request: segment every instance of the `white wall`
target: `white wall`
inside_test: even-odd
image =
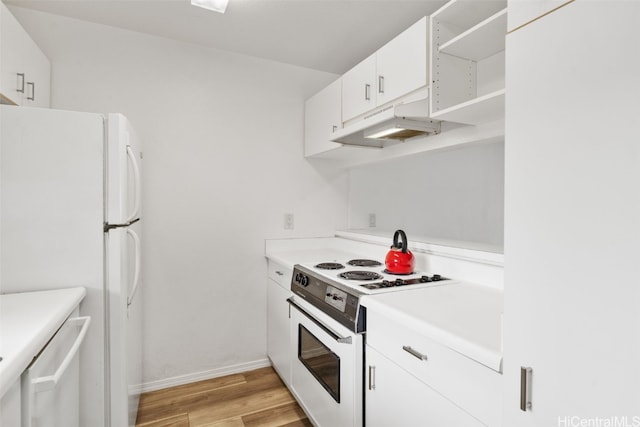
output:
[[[501,247],[503,243],[504,203],[504,143],[488,144],[462,147],[438,152],[429,152],[418,155],[354,169],[350,172],[349,223],[351,228],[369,228],[369,213],[375,213],[377,230],[392,231],[400,227],[407,232],[410,243],[412,238],[432,238],[472,242]]]
[[[266,263],[263,256],[264,238],[329,235],[346,225],[347,174],[303,160],[303,100],[336,77],[333,75],[29,10],[11,6],[11,10],[52,61],[52,108],[99,112],[121,112],[130,118],[144,142],[144,234],[145,366],[144,379],[146,383],[263,360],[266,356]],[[283,215],[286,211],[295,214],[294,231],[283,231]]]

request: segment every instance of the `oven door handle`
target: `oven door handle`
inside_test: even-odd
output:
[[[286,300],[290,305],[294,307],[324,331],[328,334],[336,341],[340,343],[352,344],[352,336],[344,337],[342,336],[323,323],[316,319],[299,305],[295,301],[292,296]]]

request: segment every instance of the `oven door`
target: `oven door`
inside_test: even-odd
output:
[[[358,427],[363,426],[363,378],[362,374],[363,358],[363,340],[361,335],[353,333],[308,303],[294,298],[289,299],[291,312],[292,362],[292,374],[291,385],[292,391],[307,414],[314,424],[320,427],[337,427],[341,426]]]

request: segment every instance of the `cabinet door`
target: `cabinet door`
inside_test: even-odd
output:
[[[23,105],[33,107],[44,107],[48,108],[50,105],[50,63],[48,59],[35,43],[32,39],[28,38],[26,49],[23,50],[24,66],[26,78],[25,87],[25,92],[23,98]]]
[[[572,422],[628,416],[628,424],[638,413],[640,398],[640,309],[640,286],[636,285],[640,272],[640,165],[638,103],[640,96],[640,56],[629,53],[638,51],[640,3],[575,1],[507,36],[506,72],[508,84],[505,165],[505,275],[504,332],[505,426],[535,426],[568,425]],[[519,410],[520,386],[520,367],[532,367],[532,408],[525,412]]]
[[[50,107],[50,63],[48,59],[26,32],[4,4],[0,2],[0,94],[4,96],[3,102],[14,103],[18,105],[37,107]]]
[[[366,350],[367,365],[366,403],[365,424],[369,427],[412,426],[451,426],[462,427],[468,426],[477,427],[484,425],[425,384],[372,348],[367,345]]]
[[[425,16],[419,21],[381,48],[377,53],[376,57],[377,69],[376,92],[377,105],[379,106],[398,98],[424,86],[428,83],[427,78],[428,62],[427,49],[428,20]]]
[[[23,54],[30,41],[28,36],[15,18],[4,4],[0,2],[0,93],[14,104],[22,105],[23,93],[19,90],[26,90],[26,85]],[[18,76],[19,72],[22,76]]]
[[[347,72],[342,77],[342,121],[345,122],[376,107],[376,55],[375,53]]]
[[[343,145],[329,140],[331,134],[341,128],[341,79],[338,79],[305,102],[305,156],[308,157],[340,147]]]
[[[268,279],[267,311],[268,315],[267,322],[267,351],[274,368],[278,373],[286,385],[290,385],[291,367],[290,332],[289,304],[286,299],[290,297],[291,292],[283,288],[273,280]]]
[[[21,426],[21,382],[19,378],[5,393],[0,400],[0,426],[12,427],[15,426]]]

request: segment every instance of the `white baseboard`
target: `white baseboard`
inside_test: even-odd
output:
[[[271,366],[269,359],[261,359],[254,361],[235,365],[189,374],[149,382],[141,384],[141,392],[143,393],[195,382],[224,376],[244,372],[269,366]]]

